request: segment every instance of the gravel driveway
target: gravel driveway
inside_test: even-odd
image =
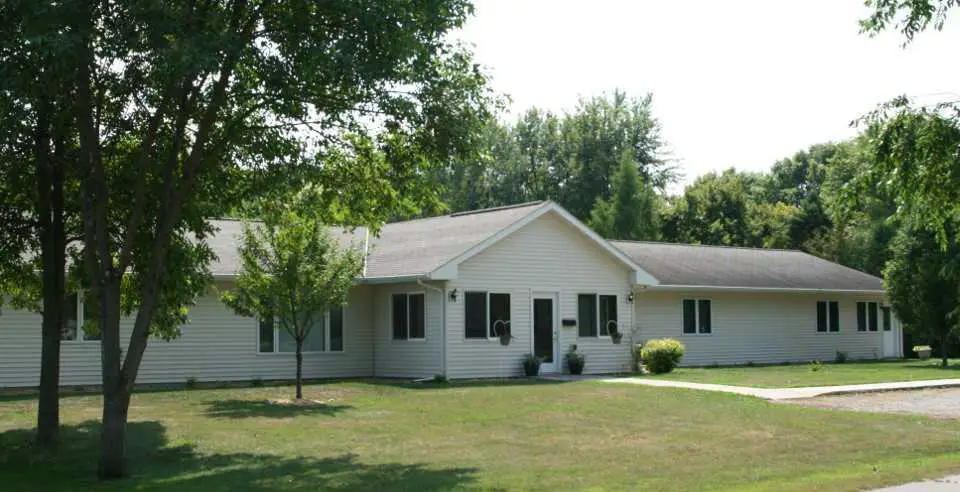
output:
[[[803,405],[854,410],[858,411],[915,414],[924,415],[939,418],[960,419],[960,388],[895,391],[828,396],[796,400],[786,400],[786,402]]]

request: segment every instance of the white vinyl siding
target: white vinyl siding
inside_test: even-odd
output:
[[[708,336],[678,336],[682,322],[682,299],[701,299],[708,296],[703,292],[657,292],[652,288],[637,295],[634,307],[639,341],[661,338],[679,338],[687,348],[681,365],[728,365],[754,363],[774,363],[787,361],[834,360],[837,350],[847,352],[851,359],[872,359],[882,357],[882,342],[879,332],[866,335],[842,326],[856,327],[856,295],[837,296],[840,332],[826,336],[816,331],[817,313],[815,308],[819,295],[798,293],[710,292],[712,321],[712,334]]]
[[[258,354],[258,320],[237,315],[219,301],[215,294],[202,297],[189,313],[189,323],[183,326],[181,336],[170,342],[150,338],[137,380],[138,383],[184,383],[189,377],[201,381],[293,380],[295,374],[295,357],[291,354]],[[372,317],[369,307],[371,289],[367,286],[357,286],[351,290],[345,316],[346,324],[343,329],[344,351],[304,354],[304,377],[312,379],[371,376],[373,372]],[[34,313],[5,309],[0,316],[0,387],[31,387],[39,384],[41,335],[41,316]],[[65,386],[99,385],[101,381],[100,344],[92,342],[62,344],[61,384]],[[123,319],[121,328],[124,349],[132,324],[132,319]]]
[[[630,289],[630,269],[553,213],[547,213],[460,265],[457,279],[448,283],[447,290],[459,289],[460,294],[455,302],[447,300],[447,377],[459,378],[518,376],[522,374],[521,359],[533,350],[531,293],[558,293],[556,327],[558,334],[556,360],[562,363],[564,353],[571,344],[577,344],[586,357],[585,373],[607,373],[625,370],[630,365],[630,345],[629,336],[633,311],[626,299]],[[466,339],[465,334],[465,301],[463,293],[470,291],[509,293],[512,342],[504,348],[497,339]],[[561,319],[578,319],[578,296],[581,292],[616,296],[619,330],[625,334],[621,344],[613,344],[609,337],[578,338],[578,326],[561,327]]]
[[[440,293],[415,283],[370,285],[373,292],[372,309],[375,327],[374,366],[374,375],[385,377],[419,378],[433,376],[442,372],[442,345]],[[422,338],[398,339],[394,337],[393,313],[395,294],[408,295],[412,294],[423,296],[424,333]]]

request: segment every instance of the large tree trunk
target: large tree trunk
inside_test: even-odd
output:
[[[120,291],[119,281],[104,285],[100,295],[101,355],[103,394],[103,404],[100,457],[97,476],[102,480],[120,478],[126,476],[126,426],[130,397],[130,388],[122,372],[122,357],[119,335],[120,309],[119,307]]]
[[[58,138],[55,158],[51,159],[48,123],[45,112],[41,111],[37,126],[36,153],[37,211],[41,253],[42,282],[41,369],[38,403],[36,443],[41,446],[49,448],[57,445],[59,426],[59,390],[61,331],[64,318],[66,240],[64,227],[63,166],[63,142]]]
[[[300,401],[303,397],[302,392],[302,362],[303,358],[302,353],[302,348],[303,340],[297,338],[296,343],[296,399]]]
[[[125,391],[121,388],[104,388],[101,440],[101,452],[98,470],[98,477],[102,480],[121,478],[126,475],[126,428],[130,398],[130,393]]]

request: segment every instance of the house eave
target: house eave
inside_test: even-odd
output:
[[[887,294],[884,290],[864,289],[847,289],[772,287],[732,286],[681,285],[664,285],[662,284],[649,287],[650,291],[662,291],[666,292],[675,291],[698,291],[741,292],[774,293],[809,293],[842,294],[883,295]]]

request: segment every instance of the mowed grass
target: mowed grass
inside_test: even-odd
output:
[[[104,484],[94,482],[100,398],[94,395],[63,398],[64,442],[58,454],[46,455],[29,448],[36,402],[27,397],[0,398],[0,482],[2,490],[205,491],[409,490],[422,491],[469,489],[532,490],[854,490],[936,476],[960,469],[960,422],[913,417],[845,412],[788,405],[718,393],[583,381],[526,383],[521,382],[412,386],[371,382],[343,382],[307,386],[304,396],[325,402],[324,406],[300,408],[277,407],[266,400],[291,397],[292,387],[278,387],[137,393],[130,408],[130,479]]]
[[[843,364],[829,363],[823,364],[817,371],[811,370],[810,365],[801,363],[786,365],[745,367],[691,368],[679,368],[672,372],[664,375],[649,375],[645,377],[691,382],[768,388],[822,386],[942,379],[960,379],[960,360],[951,360],[948,368],[940,368],[940,360],[929,360],[923,361],[911,359],[894,361],[848,362]]]

